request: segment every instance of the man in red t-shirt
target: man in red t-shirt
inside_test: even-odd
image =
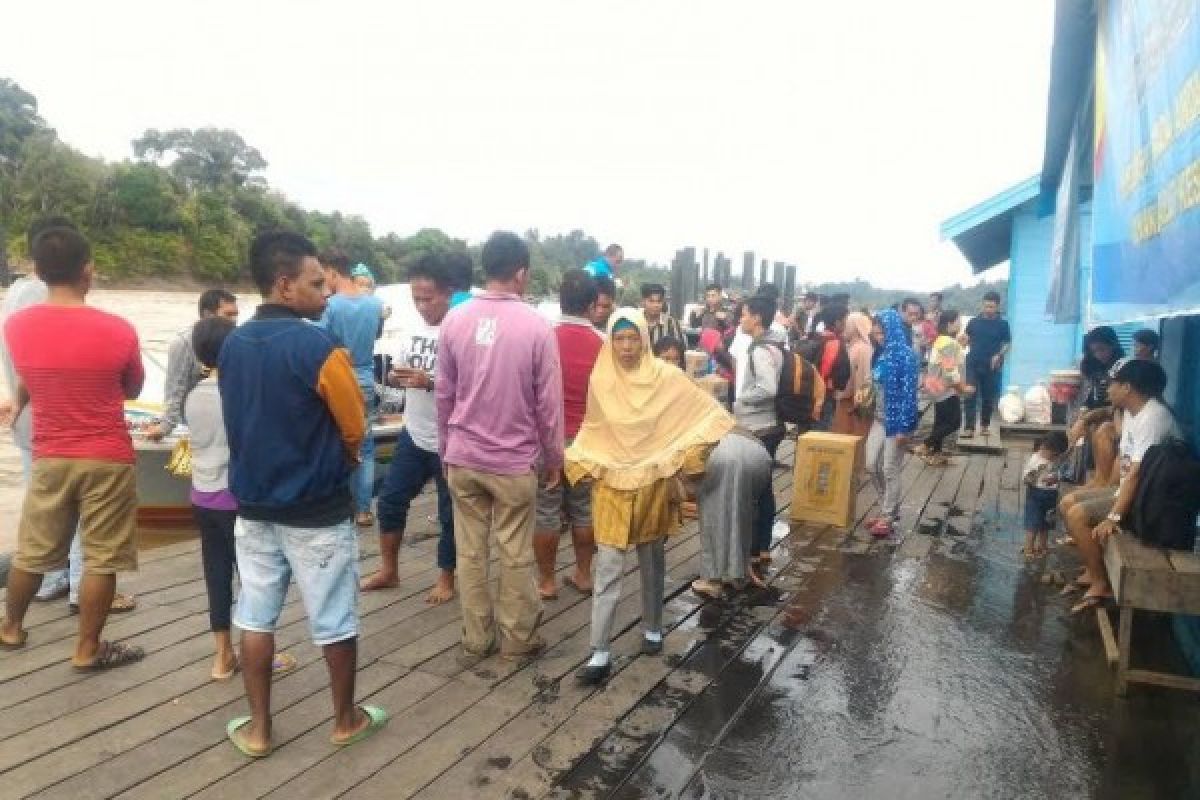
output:
[[[144,379],[137,334],[127,321],[85,305],[94,274],[89,243],[77,230],[58,226],[39,233],[32,247],[37,274],[48,286],[47,301],[12,315],[4,325],[4,334],[18,380],[16,403],[18,411],[28,402],[32,410],[33,467],[18,531],[17,551],[8,578],[6,618],[0,628],[0,646],[11,649],[25,645],[24,615],[45,573],[64,567],[78,520],[84,555],[84,571],[79,600],[79,635],[72,661],[75,671],[90,672],[129,664],[142,658],[142,649],[100,639],[115,591],[116,572],[136,570],[137,554],[135,536],[137,505],[133,446],[124,420],[124,402],[139,395]]]
[[[598,298],[598,283],[583,270],[570,270],[563,275],[560,291],[561,316],[554,330],[558,346],[563,383],[565,446],[569,445],[580,429],[586,409],[589,379],[604,341],[591,322]],[[539,570],[539,593],[544,601],[557,597],[555,563],[564,515],[571,530],[576,559],[575,572],[564,581],[585,595],[592,592],[591,564],[594,547],[591,513],[591,484],[582,482],[571,487],[562,482],[554,488],[538,487],[534,548]]]

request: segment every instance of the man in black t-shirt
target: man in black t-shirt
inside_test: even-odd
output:
[[[1011,345],[1011,334],[1008,322],[999,315],[1000,297],[995,291],[985,294],[980,315],[973,318],[968,324],[965,333],[969,349],[966,361],[966,382],[976,388],[976,393],[967,395],[965,399],[965,425],[961,436],[966,439],[975,435],[977,412],[984,431],[989,430],[1000,390],[1000,380],[1005,357]]]

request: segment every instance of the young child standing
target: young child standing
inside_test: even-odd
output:
[[[1058,503],[1059,487],[1059,470],[1068,447],[1067,436],[1061,432],[1051,432],[1040,439],[1034,452],[1024,467],[1023,478],[1026,488],[1024,523],[1026,534],[1025,545],[1022,552],[1029,559],[1046,555],[1048,530],[1051,526],[1051,517]]]
[[[214,681],[230,680],[240,666],[231,638],[234,574],[236,570],[235,530],[237,503],[230,490],[228,480],[229,452],[215,367],[222,345],[235,326],[231,320],[221,317],[208,317],[195,324],[191,338],[191,347],[199,363],[208,373],[185,398],[184,416],[189,426],[192,461],[192,488],[190,494],[194,517],[201,536],[201,559],[209,602],[210,627],[214,637],[215,655],[211,676]],[[296,667],[296,659],[287,653],[278,653],[272,663],[272,673],[277,676]]]

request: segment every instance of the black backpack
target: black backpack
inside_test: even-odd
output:
[[[775,398],[776,413],[780,422],[796,425],[802,433],[809,431],[819,418],[826,392],[823,379],[815,366],[798,353],[767,344],[782,355],[782,361],[778,392]],[[747,353],[750,369],[753,373],[753,362],[750,355],[757,343],[753,343]]]
[[[1190,551],[1194,548],[1197,516],[1200,512],[1200,465],[1187,444],[1177,439],[1170,439],[1148,449],[1140,464],[1138,472],[1138,484],[1128,520],[1133,534],[1147,545],[1172,549]]]

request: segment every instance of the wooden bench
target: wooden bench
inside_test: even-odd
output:
[[[1098,608],[1098,620],[1108,659],[1117,669],[1116,693],[1124,696],[1129,683],[1144,683],[1200,692],[1200,679],[1130,667],[1130,652],[1133,616],[1135,610],[1200,615],[1200,556],[1190,553],[1146,546],[1129,533],[1123,532],[1108,539],[1105,546],[1104,560],[1119,610],[1119,630],[1115,640],[1106,609]]]

